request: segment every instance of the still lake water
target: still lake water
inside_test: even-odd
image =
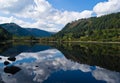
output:
[[[18,45],[20,44],[14,45],[9,44],[7,45],[0,45],[0,83],[120,83],[120,45],[116,44],[73,44],[67,43],[69,44],[61,44],[63,45],[57,44],[48,45],[32,44],[28,45],[24,44]]]

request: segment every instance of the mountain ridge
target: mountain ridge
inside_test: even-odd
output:
[[[35,28],[24,28],[28,31],[31,32],[32,36],[39,37],[48,37],[52,35],[52,33],[42,30]],[[40,33],[42,34],[39,34]]]
[[[41,37],[50,37],[51,35],[51,33],[46,31],[34,28],[30,29],[32,28],[24,28],[14,23],[3,23],[5,24],[0,24],[0,26],[1,26],[5,29],[10,33],[15,36],[28,36]]]

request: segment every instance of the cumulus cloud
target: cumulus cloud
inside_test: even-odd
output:
[[[50,5],[47,1],[43,0],[34,0],[34,1],[36,4],[35,10],[39,11],[40,12],[47,12],[52,8],[51,3]]]
[[[30,5],[34,3],[33,0],[21,0],[23,1],[19,0],[0,0],[0,10],[1,10],[5,12],[11,13],[15,13],[19,12],[23,10]],[[27,4],[26,5],[26,3],[27,3]]]
[[[92,11],[90,11],[86,10],[82,12],[68,11],[67,10],[63,11],[56,9],[53,7],[52,6],[48,1],[44,0],[21,0],[23,1],[19,0],[0,0],[0,11],[5,14],[10,16],[11,15],[14,19],[13,21],[13,19],[8,22],[12,22],[11,21],[21,25],[23,27],[28,27],[37,28],[45,30],[53,31],[57,31],[61,30],[64,26],[66,24],[69,22],[73,21],[74,20],[82,18],[86,18],[91,17],[92,13]],[[29,19],[27,18],[34,20],[34,21],[32,24],[28,21],[30,20],[25,21],[21,19],[17,19],[20,18]],[[8,18],[9,21],[9,17],[4,17],[3,16],[1,23],[6,22],[6,19]],[[19,18],[16,18],[17,17]]]
[[[96,16],[100,16],[112,13],[119,12],[120,12],[120,3],[119,5],[120,0],[109,0],[107,1],[98,3],[93,9],[93,11],[98,15]]]
[[[10,16],[10,17],[2,17],[2,16],[0,16],[0,24],[3,24],[3,23],[11,23],[14,22],[17,23],[18,25],[21,25],[22,27],[26,27],[26,28],[29,27],[29,26],[32,28],[36,27],[36,23],[33,23],[32,26],[30,22],[27,22],[27,21],[26,22],[22,20],[21,19],[15,18],[14,16]],[[31,26],[30,26],[31,25]]]

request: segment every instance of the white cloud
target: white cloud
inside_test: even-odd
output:
[[[78,12],[70,11],[72,12],[67,11],[61,12],[56,12],[54,16],[50,17],[53,18],[54,21],[56,21],[56,23],[60,24],[64,24],[65,26],[65,24],[74,20],[76,20],[82,18],[86,18],[91,17],[92,11],[90,11],[86,10],[82,12]],[[58,15],[58,13],[59,13],[59,14]]]
[[[51,3],[50,5],[47,1],[43,0],[34,0],[36,4],[35,10],[39,11],[40,12],[47,12],[52,8]]]
[[[6,22],[12,22],[10,21],[17,23],[17,24],[21,24],[19,25],[23,27],[28,27],[37,28],[49,31],[58,31],[62,29],[66,23],[70,22],[74,20],[82,18],[86,18],[91,17],[92,11],[90,11],[86,10],[82,12],[69,11],[65,10],[67,11],[61,11],[52,7],[52,6],[48,1],[44,0],[21,0],[23,1],[19,0],[0,0],[0,11],[5,14],[11,16],[9,15],[13,16],[11,21],[10,19],[10,17],[3,17],[1,23]],[[25,21],[21,19],[19,19],[17,18],[32,19],[35,21],[32,24],[28,21],[30,20]],[[7,19],[8,21],[5,20]]]
[[[18,24],[19,25],[26,26],[26,27],[30,25],[32,24],[28,22],[26,22],[22,21],[24,20],[18,19],[12,16],[8,17],[4,17],[0,16],[0,24],[5,23],[9,23],[14,22]]]
[[[19,0],[0,0],[0,10],[5,11],[3,12],[13,13],[17,13],[23,10],[30,5],[34,3],[33,0],[21,0],[23,1]]]
[[[120,0],[109,0],[105,2],[101,2],[96,5],[93,9],[93,11],[98,15],[96,16],[100,16],[112,13],[119,12],[120,12]]]

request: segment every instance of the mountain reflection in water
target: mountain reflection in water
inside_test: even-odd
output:
[[[120,62],[120,45],[118,44],[61,44],[63,45],[58,46],[60,45],[56,45],[59,50],[63,53],[66,58],[74,61],[77,62],[84,64],[87,64],[92,66],[96,66],[96,65],[101,67],[103,68],[107,68],[107,69],[120,72],[120,64],[119,66]]]
[[[119,52],[120,48],[118,45],[116,46],[113,45],[113,47],[108,45],[98,45],[100,47],[97,47],[97,45],[86,45],[82,44],[83,45],[63,45],[57,46],[56,44],[56,48],[51,47],[49,46],[37,45],[29,47],[29,46],[24,45],[14,46],[16,47],[12,46],[12,48],[8,48],[6,52],[4,49],[4,51],[0,53],[1,56],[0,57],[1,58],[0,63],[0,83],[74,83],[76,82],[81,83],[79,82],[86,83],[119,83],[120,81],[120,69],[119,64],[120,56],[118,50]],[[19,51],[15,51],[17,55],[15,55],[11,57],[10,54],[14,53],[11,49],[15,49],[15,47]],[[11,64],[5,65],[4,66],[4,62],[7,61]],[[100,50],[100,52],[99,53],[95,50]],[[7,54],[5,56],[1,55],[3,54]],[[24,52],[24,49],[28,49],[26,50]],[[37,49],[33,49],[37,47]],[[22,47],[22,51],[20,50]],[[45,48],[47,49],[42,49]],[[110,48],[110,52],[109,50]]]

